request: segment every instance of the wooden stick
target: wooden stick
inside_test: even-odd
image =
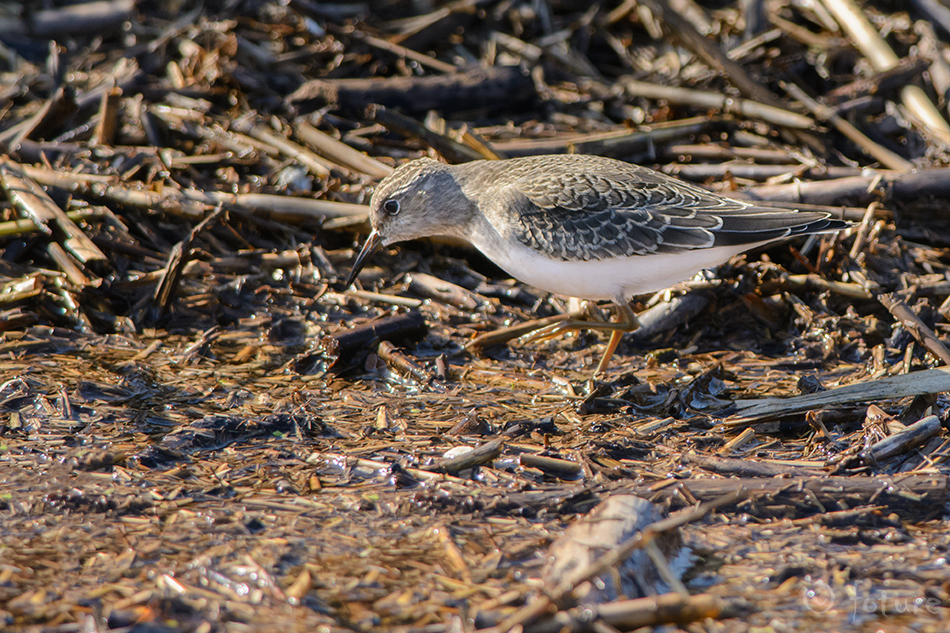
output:
[[[32,220],[9,220],[0,222],[0,237],[8,237],[14,235],[22,235],[42,231]],[[83,209],[83,210],[67,212],[66,214],[69,219],[73,221],[83,221],[103,216],[104,215],[100,210],[92,209]]]
[[[575,479],[582,475],[583,471],[583,467],[580,463],[568,460],[546,456],[529,453],[523,453],[519,458],[521,466],[526,467],[536,468],[545,472],[545,474],[557,477],[563,479]]]
[[[353,361],[359,352],[376,347],[380,341],[387,340],[392,341],[417,340],[422,338],[428,330],[423,315],[418,310],[373,320],[350,329],[346,329],[321,338],[320,345],[327,351],[324,355],[333,359],[329,365],[333,366],[339,360],[341,365],[345,365]]]
[[[682,499],[683,491],[700,500],[720,499],[724,494],[740,491],[744,494],[726,507],[735,508],[734,504],[749,499],[759,503],[745,505],[760,508],[764,502],[777,507],[779,515],[799,515],[825,512],[824,508],[855,507],[861,505],[885,505],[888,512],[895,512],[908,519],[923,520],[941,515],[948,493],[948,475],[899,474],[890,476],[830,476],[822,474],[814,477],[779,478],[711,478],[684,480],[651,493],[648,486],[637,486],[631,491],[655,501],[662,499]],[[771,516],[772,512],[760,511],[757,516]]]
[[[492,142],[492,147],[511,157],[558,153],[581,153],[608,156],[623,156],[635,151],[643,151],[655,145],[674,139],[686,137],[707,131],[710,123],[710,117],[696,117],[657,125],[641,129],[591,133],[587,134],[565,134],[551,138],[531,139],[522,139]]]
[[[341,28],[329,28],[334,32],[352,37],[370,46],[390,53],[396,56],[414,61],[433,70],[443,73],[451,73],[460,70],[456,66],[431,57],[395,43],[378,38],[358,30],[349,30]]]
[[[880,198],[883,190],[884,200],[907,202],[929,196],[937,198],[950,198],[950,168],[934,168],[911,172],[878,171],[872,175],[814,182],[798,182],[790,184],[756,186],[731,194],[741,198],[760,200],[782,201],[794,203],[833,204],[847,200],[867,203]]]
[[[107,257],[28,174],[24,169],[6,157],[0,157],[0,183],[13,204],[43,232],[53,238],[61,241],[62,246],[81,263],[97,265],[107,261]],[[59,259],[59,249],[53,249],[51,255],[63,266],[64,260]],[[74,282],[81,279],[74,274],[79,267],[72,267],[67,271],[74,276]]]
[[[473,292],[455,284],[427,274],[418,272],[412,272],[407,275],[409,283],[409,290],[415,294],[457,307],[467,311],[474,311],[487,302],[485,298]]]
[[[183,240],[174,245],[170,253],[162,275],[153,293],[152,301],[159,317],[164,316],[170,308],[192,252],[191,245],[199,235],[214,224],[224,211],[219,207],[195,226]]]
[[[758,119],[781,126],[799,129],[812,129],[815,123],[812,119],[784,108],[774,106],[749,99],[734,99],[720,93],[653,84],[636,80],[628,76],[620,77],[617,81],[628,95],[698,106],[706,108],[717,108],[725,114],[737,113],[749,118]]]
[[[748,99],[782,110],[786,109],[783,103],[759,81],[754,78],[741,66],[732,60],[711,40],[700,33],[692,22],[671,6],[669,0],[645,0],[648,7],[657,11],[674,35],[679,39],[703,61],[715,70],[723,74]],[[795,130],[795,136],[819,152],[824,150],[823,145],[811,135],[802,130]]]
[[[710,594],[684,596],[677,593],[667,593],[661,595],[618,601],[596,606],[584,605],[559,614],[550,620],[527,626],[524,633],[559,633],[565,631],[627,631],[666,624],[684,625],[709,618],[715,619],[741,616],[742,609],[738,604]],[[591,626],[600,623],[601,627]]]
[[[760,82],[752,78],[743,68],[723,54],[714,41],[703,36],[696,27],[671,6],[667,0],[650,0],[647,5],[657,10],[662,19],[679,39],[703,61],[715,70],[719,71],[747,97],[761,103],[783,109],[783,104]]]
[[[936,335],[910,308],[895,292],[879,295],[879,300],[904,327],[929,351],[942,361],[944,365],[950,365],[950,351]]]
[[[817,166],[813,168],[802,164],[767,165],[734,163],[724,163],[722,164],[676,164],[666,165],[661,168],[663,172],[684,179],[704,182],[712,178],[720,180],[730,173],[733,177],[745,180],[764,181],[779,178],[790,179],[824,180],[863,175],[864,170],[858,168],[835,166]]]
[[[499,437],[483,444],[470,451],[455,457],[440,460],[429,466],[423,470],[453,474],[483,464],[489,463],[501,455],[507,438]]]
[[[726,427],[743,426],[763,419],[791,415],[822,407],[869,402],[950,391],[950,367],[946,366],[899,376],[886,377],[875,380],[851,384],[822,392],[786,398],[772,398],[750,401],[735,401],[741,412],[723,421]]]
[[[355,149],[315,128],[303,118],[298,118],[295,124],[295,133],[300,139],[309,144],[320,154],[344,166],[375,178],[383,178],[392,173],[393,168]]]
[[[908,172],[914,168],[913,164],[873,141],[848,122],[843,119],[833,110],[808,96],[801,88],[794,84],[782,82],[782,86],[792,97],[799,101],[812,111],[816,117],[831,124],[864,151],[889,168],[901,172]]]
[[[865,463],[874,464],[892,457],[903,454],[922,444],[939,433],[941,429],[941,424],[938,416],[930,415],[907,427],[903,431],[887,437],[877,442],[861,453]]]
[[[0,24],[0,32],[26,34],[39,40],[64,37],[68,34],[92,34],[103,36],[119,30],[123,22],[131,18],[135,10],[135,0],[95,0],[56,8],[43,9],[26,12],[27,19],[3,20]]]
[[[134,189],[121,183],[113,176],[64,173],[37,167],[23,166],[23,171],[40,183],[61,188],[73,193],[89,194],[95,197],[197,220],[203,219],[210,208],[223,204],[227,209],[237,209],[254,216],[289,222],[319,221],[324,218],[355,217],[362,221],[368,218],[369,207],[365,205],[280,195],[256,193],[234,194],[222,191],[212,191],[166,187],[161,193],[152,190]]]
[[[112,145],[114,141],[118,125],[118,113],[121,102],[122,92],[119,87],[114,87],[110,90],[104,91],[102,97],[100,104],[99,115],[94,134],[94,140],[95,144],[105,146]]]
[[[868,59],[878,72],[889,70],[898,64],[899,59],[863,13],[851,0],[823,0],[823,3],[834,16],[854,44]],[[903,103],[911,113],[921,121],[928,132],[933,132],[944,144],[950,144],[950,126],[921,88],[915,85],[905,85],[901,92]]]
[[[410,77],[313,80],[304,84],[288,97],[289,102],[296,105],[303,115],[328,105],[348,111],[363,111],[367,105],[376,104],[412,113],[423,113],[433,109],[445,115],[454,112],[484,108],[494,110],[510,108],[533,101],[537,95],[534,81],[516,66],[477,68],[443,75]]]
[[[647,340],[676,328],[702,313],[712,300],[712,293],[698,290],[681,295],[674,296],[667,301],[663,301],[646,309],[636,316],[641,327],[627,335],[636,340]]]
[[[382,106],[378,106],[373,109],[372,118],[387,128],[404,136],[421,138],[449,162],[455,164],[478,160],[484,157],[476,150],[429,128],[422,123],[400,112]]]
[[[950,10],[937,0],[911,0],[916,9],[921,13],[928,17],[931,22],[940,26],[946,34],[950,34]]]
[[[269,144],[278,149],[287,156],[305,165],[311,173],[319,178],[324,179],[330,176],[330,168],[322,159],[306,148],[290,140],[276,134],[262,125],[263,124],[247,123],[235,123],[236,129],[258,140]]]
[[[766,296],[781,289],[796,290],[808,290],[829,291],[840,295],[857,299],[873,300],[874,296],[868,289],[858,284],[828,280],[816,274],[802,274],[800,275],[785,275],[778,279],[765,282],[758,286],[759,293]]]
[[[558,322],[577,318],[587,312],[584,311],[560,314],[533,320],[515,325],[502,328],[477,336],[464,346],[468,351],[505,343]]]
[[[833,106],[865,96],[876,95],[890,91],[898,90],[909,82],[916,80],[927,69],[928,63],[926,59],[918,56],[901,59],[891,68],[870,77],[860,78],[834,89],[822,95],[822,102],[829,106]]]

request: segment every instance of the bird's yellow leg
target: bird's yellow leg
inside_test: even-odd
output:
[[[621,303],[617,305],[617,314],[618,320],[611,325],[619,326],[611,330],[611,336],[605,349],[605,352],[593,374],[592,379],[595,378],[606,369],[623,335],[624,334],[635,330],[640,326],[636,316],[627,303]]]

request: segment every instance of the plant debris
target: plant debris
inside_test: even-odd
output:
[[[948,549],[950,258],[950,25],[940,4],[922,0],[903,7],[835,1],[697,5],[687,0],[627,0],[590,5],[566,0],[348,3],[101,0],[0,7],[0,628],[11,631],[311,631],[634,630],[945,630],[950,606]],[[645,327],[624,339],[598,385],[585,384],[605,341],[588,331],[528,345],[515,340],[535,326],[598,310],[520,284],[463,244],[434,240],[385,248],[350,289],[343,286],[367,228],[373,185],[406,160],[427,156],[451,162],[570,152],[619,157],[760,205],[823,210],[855,224],[849,232],[772,245],[635,303]],[[622,527],[597,544],[604,515]]]

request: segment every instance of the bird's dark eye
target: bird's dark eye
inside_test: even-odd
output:
[[[389,199],[383,204],[383,208],[387,214],[394,216],[398,214],[400,210],[400,206],[398,201],[394,199]]]

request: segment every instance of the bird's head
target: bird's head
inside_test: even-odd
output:
[[[370,219],[372,230],[357,258],[346,285],[350,285],[371,256],[381,248],[397,242],[435,235],[459,235],[458,222],[468,217],[468,211],[473,205],[465,196],[449,166],[428,158],[421,158],[402,165],[380,183],[373,194],[370,205]]]

